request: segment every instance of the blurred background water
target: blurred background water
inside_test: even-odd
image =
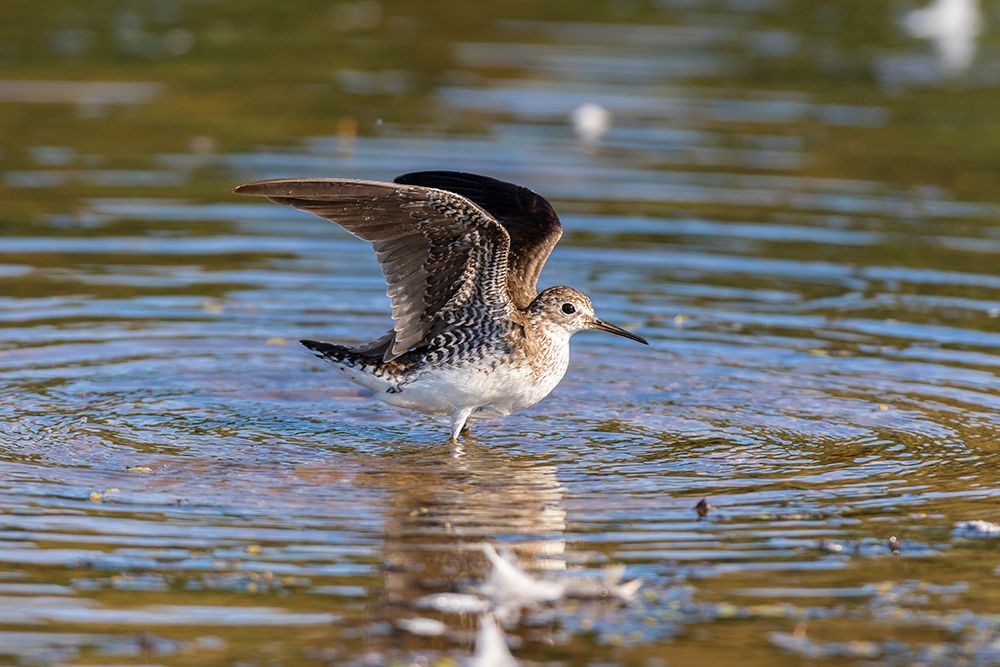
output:
[[[4,664],[313,665],[456,664],[473,655],[479,612],[427,603],[437,593],[475,593],[489,571],[479,543],[505,544],[536,577],[592,576],[617,563],[644,583],[632,603],[560,601],[531,608],[502,631],[521,664],[1000,664],[1000,551],[990,526],[1000,521],[1000,2],[938,0],[930,5],[880,0],[660,0],[513,2],[70,0],[5,0],[0,45],[0,657]],[[407,171],[441,168],[481,172],[527,185],[553,200],[567,231],[540,284],[569,284],[590,292],[601,314],[652,339],[650,349],[596,333],[576,337],[570,373],[549,399],[533,409],[477,428],[475,439],[456,459],[433,420],[374,404],[295,344],[299,336],[358,342],[385,331],[388,308],[376,263],[366,247],[323,220],[228,194],[234,184],[262,177],[329,176],[387,179]]]

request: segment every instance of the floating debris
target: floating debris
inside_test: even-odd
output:
[[[887,539],[870,537],[852,540],[819,539],[816,544],[816,548],[822,552],[847,556],[879,559],[884,557],[887,547],[891,554],[900,554],[902,550],[903,540],[895,535]],[[911,557],[925,557],[936,553],[937,549],[926,543],[910,538],[906,543],[907,555]]]
[[[118,493],[120,489],[113,487],[102,490],[104,491],[92,491],[89,495],[89,499],[91,502],[100,503],[106,498],[111,495]]]
[[[153,471],[151,467],[147,466],[143,466],[126,466],[126,471],[133,473],[150,473]]]
[[[710,511],[715,508],[707,501],[707,498],[702,498],[693,508],[696,512],[700,520],[707,517]]]
[[[821,539],[818,544],[818,548],[823,551],[830,553],[843,553],[847,547],[844,543]]]

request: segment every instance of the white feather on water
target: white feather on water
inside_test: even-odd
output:
[[[927,6],[910,12],[903,18],[903,27],[911,36],[929,40],[933,43],[943,71],[953,74],[961,73],[969,68],[975,56],[977,39],[982,29],[982,19],[978,0],[934,0]]]
[[[483,544],[483,551],[493,567],[487,580],[478,591],[493,602],[495,612],[501,620],[510,621],[516,619],[522,609],[545,603],[556,603],[567,598],[590,599],[613,599],[626,603],[634,598],[642,583],[640,579],[623,582],[624,566],[613,566],[605,569],[600,578],[590,577],[563,577],[542,579],[533,577],[521,568],[509,552],[501,556],[491,544]]]
[[[572,111],[571,120],[574,131],[579,139],[588,143],[596,143],[608,132],[612,122],[612,116],[610,112],[599,104],[587,102],[581,105]]]

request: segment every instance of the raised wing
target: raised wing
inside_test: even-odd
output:
[[[479,318],[497,318],[511,315],[511,304],[506,281],[510,241],[507,231],[479,206],[456,194],[437,189],[409,185],[344,179],[277,179],[250,183],[233,189],[238,194],[259,195],[333,221],[361,239],[371,242],[386,280],[395,323],[391,344],[386,345],[385,360],[392,359],[429,341],[434,335],[451,327],[474,324]]]
[[[472,201],[499,221],[510,236],[509,270],[507,276],[508,289],[513,303],[522,309],[536,297],[536,284],[540,273],[551,252],[562,235],[562,226],[553,208],[545,198],[525,187],[484,176],[468,173],[448,171],[426,171],[405,174],[394,179],[396,183],[435,188],[455,193]]]

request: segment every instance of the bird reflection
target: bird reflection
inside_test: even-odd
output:
[[[472,582],[484,580],[491,569],[482,549],[482,542],[501,542],[511,547],[521,563],[534,570],[565,570],[566,515],[563,503],[565,488],[559,483],[556,465],[513,459],[500,451],[470,443],[458,457],[447,447],[393,458],[390,470],[381,479],[389,498],[384,524],[384,606],[381,615],[388,620],[413,611],[415,601],[432,593],[455,591]],[[479,624],[479,616],[471,613],[459,616],[457,630],[474,633]]]

